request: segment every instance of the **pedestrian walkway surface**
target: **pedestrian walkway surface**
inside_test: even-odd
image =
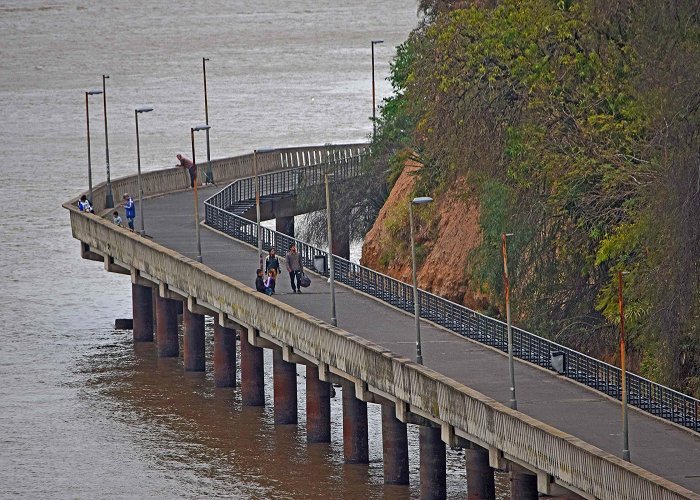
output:
[[[516,359],[516,392],[519,411],[581,439],[619,457],[622,446],[621,404],[601,394],[555,374]],[[506,405],[510,399],[508,357],[499,352],[423,321],[421,328],[423,358],[425,365]],[[700,436],[636,410],[629,411],[629,443],[631,462],[700,494]],[[342,285],[336,285],[337,319],[340,328],[374,342],[404,357],[415,359],[415,328],[412,316]],[[195,259],[197,254],[193,209],[193,191],[185,191],[144,201],[147,234],[157,242],[186,256]],[[201,239],[203,263],[253,288],[257,263],[257,250],[202,226]],[[301,294],[293,294],[287,274],[283,272],[278,280],[273,298],[330,323],[330,288],[325,278],[311,276],[313,284]],[[215,193],[213,188],[200,189],[200,201]],[[205,214],[202,200],[199,214]]]

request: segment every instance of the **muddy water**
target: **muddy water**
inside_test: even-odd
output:
[[[370,404],[371,460],[369,467],[342,465],[340,393],[333,401],[333,442],[329,445],[306,446],[303,410],[299,426],[273,427],[270,404],[264,410],[241,408],[238,390],[213,390],[211,375],[184,374],[179,360],[157,360],[151,346],[132,346],[129,333],[112,329],[114,317],[131,317],[129,278],[105,273],[100,264],[81,260],[61,203],[87,187],[84,90],[101,86],[101,74],[107,74],[110,159],[114,178],[136,172],[133,108],[147,103],[156,109],[140,119],[142,166],[145,171],[175,164],[175,153],[189,151],[189,127],[204,121],[200,58],[210,57],[207,69],[213,158],[247,152],[254,148],[363,140],[371,130],[370,40],[381,38],[387,42],[377,47],[378,96],[386,96],[390,89],[384,80],[394,48],[417,23],[415,3],[398,0],[341,2],[308,0],[158,1],[0,0],[0,156],[3,160],[0,172],[0,409],[0,496],[30,498],[121,498],[170,497],[303,498],[307,497],[368,498],[417,496],[417,433],[412,429],[411,488],[385,488],[382,483],[379,409]],[[105,179],[105,146],[101,98],[91,97],[92,153],[95,183]],[[465,484],[461,454],[449,451],[449,496],[464,496]],[[303,368],[299,367],[300,409],[304,409]]]

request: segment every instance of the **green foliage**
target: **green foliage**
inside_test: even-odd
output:
[[[617,270],[625,270],[625,300],[632,350],[639,354],[641,372],[695,392],[700,384],[700,271],[695,261],[700,252],[700,193],[696,154],[700,147],[698,92],[700,81],[700,22],[695,4],[688,0],[637,1],[569,0],[503,0],[490,2],[422,2],[427,19],[402,48],[391,73],[397,94],[383,105],[379,144],[393,144],[392,155],[401,149],[416,153],[424,163],[416,189],[438,195],[458,176],[467,176],[480,194],[483,243],[469,258],[473,281],[498,305],[502,299],[500,235],[504,230],[516,234],[509,242],[514,302],[524,325],[594,354],[613,351],[617,320]]]

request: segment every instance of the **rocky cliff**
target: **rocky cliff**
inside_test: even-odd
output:
[[[440,296],[474,309],[485,309],[487,305],[485,296],[471,291],[480,288],[470,283],[468,277],[468,254],[482,241],[478,221],[478,206],[467,183],[463,179],[456,182],[432,203],[416,211],[416,237],[419,287]],[[361,264],[408,283],[412,283],[408,205],[414,193],[415,172],[420,168],[420,164],[408,162],[399,177],[364,242]]]

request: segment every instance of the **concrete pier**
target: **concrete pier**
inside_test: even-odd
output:
[[[134,342],[152,342],[154,339],[153,296],[152,288],[136,284],[132,284],[132,299],[133,321],[133,338]]]
[[[539,496],[537,486],[537,476],[516,465],[511,465],[510,477],[511,495],[511,500],[537,500]]]
[[[307,425],[307,443],[331,442],[331,415],[330,402],[331,384],[320,380],[318,367],[307,364],[306,371],[306,403]]]
[[[275,229],[279,232],[291,237],[294,237],[295,231],[294,220],[294,216],[292,215],[289,216],[277,215],[275,221]]]
[[[264,406],[265,401],[264,394],[264,376],[263,349],[250,344],[248,337],[248,332],[242,331],[240,336],[241,354],[241,391],[243,404],[247,406]]]
[[[178,301],[161,297],[158,295],[156,301],[156,336],[158,357],[177,357],[179,353],[177,306]]]
[[[355,397],[355,388],[353,382],[343,382],[342,387],[343,411],[343,427],[344,457],[345,463],[351,464],[360,463],[365,464],[369,462],[368,447],[368,436],[367,403],[360,400]]]
[[[441,429],[437,427],[420,426],[419,431],[420,455],[420,498],[426,500],[438,500],[446,498],[446,451],[445,444],[441,438]]]
[[[276,425],[297,424],[297,397],[296,364],[288,362],[283,359],[281,349],[273,349],[273,375],[274,397],[274,422]]]
[[[215,387],[235,387],[236,383],[236,331],[222,326],[215,319],[214,326],[214,351],[213,355],[214,373],[214,381]]]
[[[409,484],[409,472],[407,430],[406,424],[397,419],[395,413],[395,409],[393,405],[383,404],[381,409],[382,421],[383,461],[384,484],[403,485]]]
[[[204,315],[193,313],[183,303],[183,329],[184,367],[185,371],[205,371],[205,342]]]
[[[494,470],[490,467],[488,451],[480,446],[470,443],[469,447],[464,448],[465,453],[467,477],[468,500],[495,500],[495,495]]]

